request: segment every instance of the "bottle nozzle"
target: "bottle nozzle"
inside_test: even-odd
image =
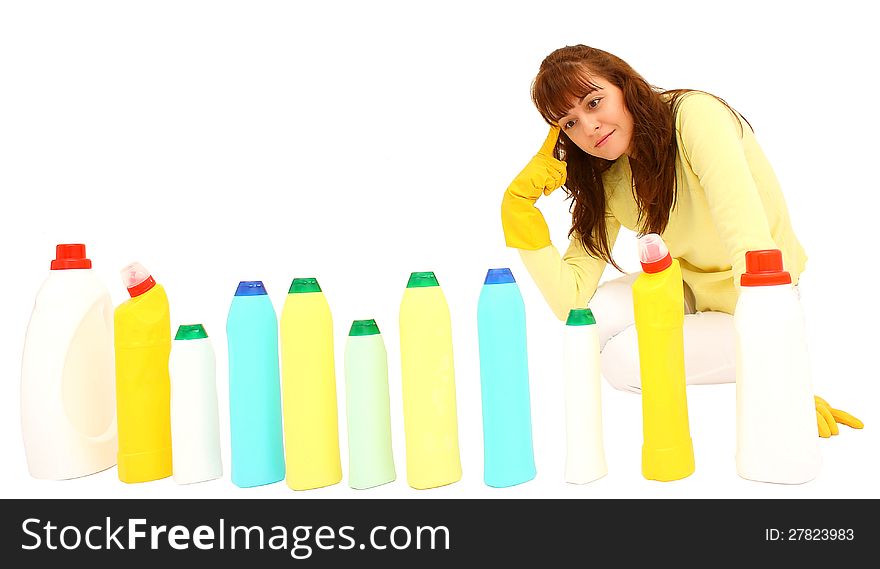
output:
[[[121,270],[121,277],[131,297],[136,297],[148,291],[155,285],[155,281],[145,267],[137,262],[128,265]]]
[[[642,236],[639,240],[639,249],[640,259],[642,263],[653,263],[661,260],[669,254],[668,249],[661,237],[657,234],[652,233]]]
[[[639,253],[641,262],[644,272],[649,273],[654,273],[662,271],[671,265],[671,256],[667,247],[661,237],[655,233],[650,233],[640,237],[638,241]]]

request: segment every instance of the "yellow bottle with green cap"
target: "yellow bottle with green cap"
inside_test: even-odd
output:
[[[643,416],[642,474],[646,479],[668,481],[685,478],[694,472],[694,454],[689,429],[684,360],[683,326],[684,318],[684,291],[679,261],[671,256],[663,240],[656,234],[646,234],[639,239],[639,249],[643,271],[632,285],[635,323],[638,340]]]
[[[445,297],[433,272],[413,272],[410,277],[400,306],[399,321],[402,385],[406,447],[407,477],[410,486],[417,489],[427,489],[450,484],[459,480],[462,473],[459,451],[454,370],[450,312]]]
[[[282,310],[280,326],[283,419],[287,483],[293,490],[308,490],[336,484],[341,481],[342,475],[338,431],[338,418],[332,318],[328,303],[316,279],[312,278],[295,278],[292,283]]]
[[[141,264],[133,263],[121,270],[122,278],[131,297],[114,310],[114,333],[118,438],[118,475],[120,480],[127,483],[145,482],[172,476],[172,458],[169,360],[171,348],[170,314],[168,299],[164,289]]]

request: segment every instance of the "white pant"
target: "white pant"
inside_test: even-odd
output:
[[[633,273],[604,283],[597,290],[589,304],[597,323],[600,341],[602,375],[616,389],[640,393],[640,375],[638,346],[635,326],[631,286],[640,273]],[[685,283],[685,312],[683,330],[686,383],[690,385],[728,383],[735,382],[736,373],[735,358],[735,333],[733,316],[722,312],[695,312],[693,294]]]

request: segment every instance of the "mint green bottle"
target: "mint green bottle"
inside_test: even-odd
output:
[[[394,481],[396,477],[392,448],[388,378],[387,354],[383,339],[375,320],[354,320],[345,347],[344,359],[346,392],[346,410],[349,456],[349,486],[355,489],[367,489]]]

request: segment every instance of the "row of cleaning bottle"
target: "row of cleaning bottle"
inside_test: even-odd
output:
[[[71,478],[110,468],[118,459],[120,480],[137,483],[173,475],[180,484],[221,477],[214,354],[202,325],[180,326],[172,348],[168,302],[163,287],[137,262],[123,269],[123,279],[131,298],[113,311],[106,291],[95,278],[82,245],[58,245],[50,276],[41,289],[28,331],[22,369],[22,424],[30,473],[39,478]],[[281,318],[281,374],[278,370],[278,322],[261,282],[241,282],[230,309],[227,329],[230,351],[230,408],[233,438],[233,482],[242,487],[274,482],[286,476],[291,489],[311,489],[341,481],[337,424],[332,317],[316,279],[293,279]],[[818,448],[812,433],[811,391],[800,308],[778,251],[749,252],[737,314],[737,468],[744,478],[788,483],[810,480],[819,468]],[[680,269],[657,234],[639,238],[643,271],[632,287],[638,337],[644,422],[643,473],[648,479],[675,480],[693,473],[693,449],[689,434],[683,363],[683,295]],[[408,480],[414,488],[431,488],[460,479],[449,309],[433,273],[412,273],[401,305],[400,322]],[[478,311],[486,484],[503,488],[535,477],[531,432],[524,305],[510,269],[490,269],[481,292]],[[346,346],[347,414],[353,487],[371,487],[396,478],[391,454],[386,353],[375,320],[354,322]],[[587,483],[605,474],[595,319],[589,309],[572,309],[564,341],[567,449],[566,481]],[[766,427],[771,417],[786,412],[785,429]],[[63,358],[44,358],[44,353],[63,353]],[[60,376],[57,387],[46,382]]]
[[[748,251],[734,318],[736,334],[737,437],[736,462],[738,475],[754,481],[796,484],[814,479],[822,462],[818,450],[803,314],[789,274],[784,270],[780,250]],[[685,478],[694,472],[694,453],[688,423],[683,333],[684,314],[682,277],[678,260],[672,257],[659,234],[648,234],[638,238],[642,272],[633,283],[632,290],[638,344],[643,418],[642,474],[647,480],[670,481]],[[586,483],[605,475],[599,379],[599,346],[594,317],[589,309],[572,309],[566,322],[564,356],[567,449],[566,454],[566,482]]]
[[[108,293],[93,273],[83,245],[59,245],[48,277],[38,294],[25,342],[22,370],[22,430],[30,473],[37,478],[64,479],[87,475],[118,465],[119,479],[130,484],[173,476],[182,484],[221,477],[214,351],[203,325],[181,325],[172,344],[169,303],[164,289],[140,263],[124,267],[122,277],[130,298],[114,310]],[[277,482],[286,475],[292,489],[308,489],[337,483],[341,478],[337,423],[332,318],[316,279],[294,279],[281,317],[281,369],[279,374],[278,322],[262,282],[240,282],[228,314],[230,414],[234,484],[245,487]],[[428,488],[455,482],[460,476],[450,316],[447,303],[433,273],[412,273],[400,309],[408,478],[414,488]],[[387,358],[377,324],[373,321],[355,321],[346,346],[347,407],[353,486],[364,489],[396,478],[391,451]]]
[[[166,292],[140,264],[134,263],[122,269],[122,277],[131,298],[114,309],[108,292],[96,277],[82,244],[58,244],[50,272],[38,294],[26,335],[22,366],[21,401],[22,430],[29,471],[36,478],[63,480],[87,475],[118,465],[118,479],[129,484],[169,477],[172,473],[172,426],[177,432],[174,453],[180,457],[180,469],[173,469],[177,482],[186,483],[220,477],[216,392],[213,376],[213,352],[196,342],[172,351],[169,308]],[[175,409],[171,397],[172,375],[175,379]]]
[[[230,419],[232,435],[232,482],[241,487],[269,484],[285,479],[291,489],[304,490],[336,484],[342,479],[339,444],[332,315],[319,284],[315,278],[293,279],[279,323],[262,281],[243,281],[236,292],[227,321],[230,380]],[[458,441],[450,319],[447,303],[433,273],[412,273],[400,306],[401,354],[408,483],[418,490],[457,482],[461,475]],[[396,479],[392,454],[386,352],[376,320],[358,320],[353,322],[345,348],[346,411],[349,441],[350,485],[355,488],[370,488]],[[279,340],[281,345],[279,373]]]

